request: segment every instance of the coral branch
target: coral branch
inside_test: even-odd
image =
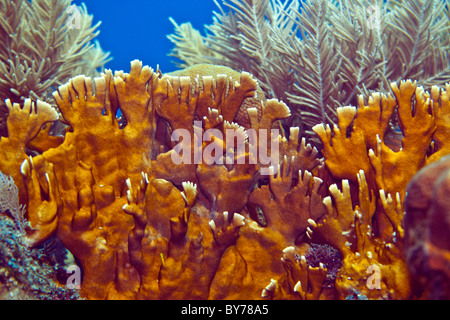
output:
[[[318,192],[319,187],[322,182],[319,178],[313,177],[308,171],[298,173],[299,178],[297,182],[293,184],[293,176],[292,165],[289,166],[286,157],[276,176],[272,166],[269,185],[265,185],[253,191],[250,196],[249,203],[258,206],[263,212],[267,220],[267,224],[270,228],[278,231],[284,236],[288,243],[294,243],[298,237],[304,233],[309,225],[308,219],[317,220],[325,213],[325,208],[322,203],[322,199]],[[291,160],[290,164],[294,163]]]

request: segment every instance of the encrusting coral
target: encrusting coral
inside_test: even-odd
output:
[[[18,155],[0,170],[5,174],[24,178],[18,186],[24,196],[30,228],[26,228],[26,242],[34,247],[56,235],[75,257],[83,273],[80,295],[89,299],[346,299],[356,295],[376,299],[407,299],[421,296],[413,287],[405,254],[404,199],[408,182],[419,169],[445,155],[447,148],[444,140],[450,88],[433,87],[430,94],[410,80],[391,84],[394,96],[373,93],[366,104],[361,97],[359,107],[338,108],[338,125],[332,129],[321,125],[314,128],[323,144],[322,156],[300,136],[300,128],[291,128],[287,134],[276,123],[290,116],[290,110],[283,102],[273,99],[258,98],[258,107],[243,104],[259,90],[257,82],[250,74],[243,72],[230,79],[221,66],[208,66],[208,75],[200,75],[206,68],[202,64],[196,77],[194,67],[181,76],[161,73],[137,61],[132,61],[130,73],[106,71],[99,77],[76,76],[53,93],[63,121],[69,126],[63,142],[35,156],[27,157],[21,148],[40,131],[44,123],[55,120],[55,112],[48,104],[26,101],[23,107],[9,103],[11,110],[8,120],[9,137],[0,139],[0,144],[7,146],[9,139],[22,141],[15,151],[10,147],[0,154],[1,164],[11,155]],[[394,112],[398,113],[402,131],[402,148],[398,150],[385,139],[388,122]],[[242,120],[238,111],[245,109],[249,114],[245,128],[233,122]],[[321,261],[312,259],[310,255],[322,245]],[[255,151],[261,144],[266,150],[265,157]],[[121,122],[115,116],[120,109],[126,121]]]

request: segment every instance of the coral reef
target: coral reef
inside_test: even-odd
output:
[[[228,67],[208,64],[198,64],[197,65],[169,73],[173,76],[189,76],[191,79],[191,85],[193,86],[199,81],[200,77],[208,77],[220,75],[226,75],[230,84],[240,80],[242,74]],[[258,108],[258,117],[261,118],[261,103],[265,101],[265,96],[258,84],[255,95],[246,98],[239,107],[237,112],[231,108],[231,104],[227,103],[227,110],[218,110],[218,111],[225,121],[232,122],[233,120],[238,124],[242,126],[246,129],[250,127],[250,120],[247,111],[248,108]],[[196,116],[201,119],[208,114],[207,113],[206,104],[204,108],[200,108],[196,109]],[[220,100],[207,108],[217,109],[217,106],[220,106],[221,102]]]
[[[391,84],[395,96],[373,93],[366,104],[361,96],[359,107],[338,108],[338,125],[333,129],[319,125],[314,128],[324,147],[321,154],[301,137],[299,128],[290,128],[288,135],[275,124],[291,115],[287,105],[275,99],[259,99],[259,108],[244,104],[246,99],[257,97],[258,85],[250,74],[243,72],[229,79],[220,66],[207,66],[209,75],[192,76],[192,68],[181,75],[165,74],[133,60],[129,73],[107,71],[99,77],[76,76],[53,93],[63,121],[69,126],[63,142],[35,156],[26,157],[22,146],[39,133],[44,123],[55,120],[54,110],[46,103],[26,101],[23,106],[7,102],[11,110],[8,120],[9,137],[0,139],[0,145],[8,145],[8,140],[23,141],[16,148],[0,154],[3,174],[23,176],[18,188],[24,196],[30,226],[25,228],[25,242],[33,248],[56,236],[74,256],[82,271],[81,296],[88,299],[343,299],[355,297],[373,299],[408,299],[421,296],[411,279],[404,241],[412,231],[404,223],[406,187],[416,172],[429,163],[433,163],[446,154],[445,133],[450,87],[433,87],[430,93],[409,80]],[[386,129],[393,112],[398,113],[402,139],[395,143],[386,139]],[[249,114],[246,128],[236,124],[243,109]],[[267,152],[264,156],[254,151],[262,145]],[[115,117],[119,108],[126,122]],[[9,154],[18,154],[8,163]],[[435,259],[429,265],[436,266]]]
[[[27,230],[27,239],[31,246],[36,246],[56,234],[77,259],[83,271],[82,295],[88,298],[205,298],[222,294],[224,284],[217,280],[216,272],[226,275],[225,267],[236,268],[235,264],[244,262],[241,257],[227,249],[237,243],[239,231],[248,219],[240,215],[246,204],[259,166],[258,162],[241,164],[239,158],[253,159],[249,142],[242,136],[246,151],[243,153],[226,149],[226,128],[245,133],[244,129],[223,119],[233,120],[244,100],[254,95],[258,86],[248,73],[242,73],[238,82],[231,82],[216,71],[214,77],[200,77],[195,85],[189,78],[162,74],[134,60],[130,73],[117,72],[114,76],[109,70],[101,77],[92,79],[84,76],[75,77],[67,84],[59,87],[53,95],[64,120],[70,127],[62,144],[34,157],[22,157],[18,160],[28,201],[27,217],[32,227]],[[208,163],[207,157],[200,164],[184,163],[174,166],[173,157],[178,155],[166,132],[182,129],[192,133],[200,129],[194,126],[196,111],[205,110],[205,106],[217,106],[202,117],[205,128],[216,129],[209,141],[205,138],[200,147],[204,157],[210,155],[205,150],[214,145],[215,157],[228,158],[222,165]],[[249,108],[250,124],[271,129],[275,121],[290,115],[286,104],[270,99],[260,110],[261,118],[257,108]],[[48,120],[52,110],[47,104],[33,109],[29,103],[22,108],[14,105],[16,111],[9,116],[18,124],[25,120],[31,137]],[[311,157],[294,162],[299,171],[305,162],[313,170],[320,162],[311,146],[287,140],[279,136],[266,137],[258,136],[258,142],[277,140],[290,155],[302,153]],[[180,273],[187,277],[182,283],[191,287],[194,282],[200,286],[197,291],[178,289]],[[303,194],[316,192],[318,187],[308,188],[311,175],[305,174],[302,182]],[[115,116],[120,107],[127,124],[121,128]],[[284,230],[274,232],[273,237],[295,237]],[[3,138],[0,143],[24,134],[11,130],[9,138]],[[17,167],[10,165],[1,169],[6,173],[17,172]],[[271,245],[281,250],[283,245],[273,238]],[[319,215],[305,214],[305,217],[318,219]],[[259,276],[267,278],[265,271],[258,270]],[[237,262],[230,264],[222,262],[240,258]],[[29,121],[31,108],[33,112],[34,123]],[[201,193],[201,201],[196,201],[197,193]],[[253,289],[260,294],[260,288],[256,285]],[[195,141],[189,141],[189,147],[194,146]],[[249,254],[256,259],[253,249]],[[283,270],[280,262],[277,270]],[[242,277],[250,277],[246,271]],[[282,158],[287,155],[275,155]]]
[[[449,299],[449,221],[448,210],[450,95],[448,56],[448,1],[379,2],[376,7],[384,12],[381,20],[367,20],[364,0],[304,2],[280,1],[224,0],[230,11],[221,10],[205,38],[187,25],[176,26],[178,35],[169,36],[178,45],[173,53],[184,61],[183,69],[166,74],[132,60],[130,71],[82,73],[90,68],[82,60],[83,55],[96,54],[100,67],[107,57],[100,50],[90,51],[96,28],[83,8],[81,31],[75,34],[64,27],[69,1],[36,0],[29,1],[0,1],[1,22],[0,34],[8,45],[0,54],[0,69],[4,70],[0,85],[5,112],[0,112],[0,195],[0,296],[15,299],[288,299]],[[67,126],[60,136],[51,135],[55,122]],[[52,29],[55,36],[43,50],[42,39]],[[48,22],[36,27],[35,21],[44,17]],[[295,113],[301,116],[301,126],[295,126]],[[74,36],[73,47],[63,45]],[[17,52],[15,63],[7,52]]]

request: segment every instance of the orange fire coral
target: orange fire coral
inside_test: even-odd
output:
[[[84,276],[82,290],[88,298],[109,298],[130,297],[136,287],[141,287],[140,296],[148,298],[179,297],[173,292],[174,280],[171,268],[165,269],[166,266],[175,266],[181,253],[174,253],[173,247],[180,246],[182,235],[175,234],[175,225],[180,224],[187,227],[189,212],[193,199],[187,205],[181,192],[170,182],[162,179],[168,154],[152,155],[156,141],[151,139],[156,135],[158,121],[162,117],[166,119],[173,130],[181,128],[193,131],[194,114],[197,106],[209,103],[213,96],[218,97],[226,88],[209,87],[211,91],[191,91],[190,81],[182,77],[161,76],[135,60],[129,74],[117,74],[113,77],[109,71],[101,78],[90,79],[82,76],[74,78],[66,85],[60,87],[54,96],[65,120],[71,127],[62,145],[33,159],[33,169],[44,175],[50,163],[55,168],[59,191],[65,191],[59,208],[57,235],[80,262]],[[147,284],[152,271],[142,267],[143,261],[156,259],[161,262],[160,253],[165,257],[160,272],[150,283],[159,279],[159,290],[150,294]],[[209,255],[216,265],[220,260],[220,252],[230,245],[223,237],[229,238],[229,232],[215,234]],[[250,78],[247,83],[222,96],[226,100],[243,99],[256,88]],[[134,254],[142,241],[149,241],[149,237],[158,237],[164,248],[149,255],[144,252]],[[169,174],[173,175],[173,169],[177,170],[178,179],[196,180],[195,172],[189,164],[174,168],[172,162]],[[128,123],[123,129],[119,128],[115,115],[119,107]],[[203,250],[201,237],[192,242],[199,250]],[[140,196],[133,195],[134,185],[140,185]],[[208,296],[207,290],[199,290],[204,299]],[[210,283],[215,272],[211,270]],[[218,248],[213,247],[216,242],[220,244]],[[129,215],[123,214],[122,207]],[[155,264],[150,267],[158,269]],[[124,207],[127,198],[129,203]]]
[[[447,122],[445,118],[449,107],[449,88],[447,84],[446,90],[433,87],[431,95],[421,87],[417,87],[416,83],[409,80],[401,82],[399,87],[396,83],[391,84],[395,97],[373,94],[369,99],[368,106],[365,106],[361,96],[359,108],[347,107],[338,109],[339,127],[334,128],[333,137],[329,127],[317,126],[313,128],[324,144],[323,152],[327,167],[334,179],[347,179],[355,185],[357,175],[360,169],[364,171],[369,186],[381,199],[395,197],[403,202],[407,185],[415,173],[425,165],[437,159],[446,152],[441,139]],[[389,121],[396,110],[402,134],[401,149],[394,152],[384,141]],[[386,230],[384,239],[388,240],[391,227],[399,224],[403,217],[396,217],[395,213],[384,215],[376,214],[375,218],[380,225],[380,230]],[[347,156],[352,149],[352,157]],[[380,121],[371,121],[374,117]]]
[[[385,298],[396,299],[404,299],[409,297],[410,291],[407,266],[402,258],[403,254],[402,237],[394,235],[388,242],[384,240],[372,222],[376,209],[376,198],[373,193],[371,194],[367,185],[363,171],[358,174],[359,188],[359,195],[358,204],[353,208],[348,182],[344,180],[342,184],[343,192],[339,191],[336,185],[330,186],[330,192],[336,205],[333,206],[331,197],[323,200],[328,210],[328,215],[317,227],[313,232],[318,232],[318,237],[324,237],[326,241],[340,250],[343,257],[342,266],[337,275],[336,284],[336,290],[343,296],[351,295],[351,290],[355,290],[371,299]],[[390,204],[382,200],[383,204],[388,208],[383,211],[391,210],[394,205],[401,205],[400,203]],[[375,274],[373,282],[370,278],[360,277],[366,273]],[[404,214],[400,210],[397,214]]]
[[[58,119],[58,113],[48,104],[42,101],[32,102],[29,98],[25,101],[22,109],[18,103],[13,103],[7,98],[6,103],[9,113],[7,120],[8,137],[0,137],[0,171],[11,176],[19,188],[20,199],[21,203],[27,203],[27,198],[22,181],[19,168],[21,163],[28,157],[25,150],[28,144],[42,131],[41,128],[47,123]]]
[[[359,170],[364,170],[372,188],[384,189],[389,193],[401,192],[402,198],[407,184],[411,178],[426,162],[428,149],[436,131],[436,121],[446,122],[441,120],[445,113],[448,103],[448,91],[443,91],[439,96],[439,89],[434,87],[433,105],[430,105],[430,94],[421,87],[410,81],[402,81],[399,88],[396,83],[390,84],[396,97],[374,94],[369,98],[368,106],[364,105],[361,97],[358,109],[351,107],[338,108],[339,124],[332,137],[330,127],[324,128],[320,125],[313,128],[324,143],[323,153],[326,159],[326,164],[335,179],[348,179],[356,183],[356,175]],[[396,109],[398,113],[399,123],[403,134],[401,151],[393,152],[383,141],[391,118]],[[348,158],[347,150],[354,150],[353,157]],[[411,108],[411,100],[415,100],[415,106]],[[429,113],[430,108],[434,108],[434,115]],[[438,102],[441,95],[442,99],[442,107]],[[375,118],[380,121],[370,121]],[[351,134],[347,135],[351,128]]]
[[[63,142],[33,157],[27,157],[23,148],[37,134],[43,123],[57,119],[52,110],[38,102],[36,111],[29,102],[23,108],[13,105],[8,120],[9,138],[22,142],[14,148],[4,137],[1,141],[0,164],[11,155],[8,172],[23,176],[22,191],[32,229],[26,230],[30,245],[38,245],[55,234],[76,258],[83,273],[81,295],[90,299],[343,299],[356,294],[370,298],[406,299],[413,294],[403,250],[405,237],[408,233],[403,222],[405,189],[414,172],[446,150],[444,143],[449,90],[433,88],[431,95],[409,81],[393,86],[395,98],[373,94],[366,107],[361,99],[359,109],[349,107],[338,109],[339,128],[315,128],[324,146],[322,159],[316,149],[299,136],[300,128],[291,128],[288,138],[283,130],[276,130],[276,121],[289,117],[290,109],[282,102],[257,96],[258,106],[245,104],[258,92],[257,82],[246,72],[229,80],[221,67],[208,66],[209,74],[192,77],[163,74],[133,60],[129,73],[107,71],[100,77],[92,79],[84,76],[74,77],[53,94],[64,121],[69,126]],[[393,152],[384,141],[389,119],[397,109],[403,135],[403,150]],[[330,265],[323,260],[311,266],[306,258],[314,247],[325,244],[340,256],[330,284]],[[244,127],[232,122],[240,118],[239,110],[248,112],[248,122]],[[123,115],[121,122],[115,117],[119,109]],[[267,154],[256,153],[263,145]],[[408,171],[406,159],[413,161]],[[368,121],[375,117],[381,121]]]
[[[242,74],[228,67],[209,64],[198,64],[169,74],[173,76],[186,76],[190,77],[192,86],[205,84],[205,90],[208,90],[207,86],[215,86],[213,87],[224,85],[228,86],[234,83],[242,83],[241,75]],[[223,116],[225,121],[234,121],[245,128],[249,128],[250,124],[249,116],[247,113],[247,108],[257,108],[259,119],[261,116],[261,103],[265,103],[265,97],[263,91],[258,85],[254,96],[249,96],[245,98],[243,102],[239,99],[237,100],[238,104],[223,103],[220,96],[215,99],[215,103],[209,106],[205,105],[196,109],[197,116],[201,119],[207,114],[207,107],[218,109],[219,113]],[[222,75],[214,80],[214,76],[218,75]],[[219,107],[224,107],[227,109],[221,110]],[[238,111],[234,110],[237,106]],[[203,77],[203,81],[199,80]]]
[[[371,297],[378,291],[367,291],[361,283],[355,283],[351,272],[345,269],[355,265],[368,267],[375,260],[379,265],[382,281],[391,290],[380,290],[391,298],[409,298],[411,291],[403,251],[405,233],[403,221],[406,186],[417,171],[427,163],[446,153],[442,143],[440,148],[430,148],[433,140],[440,141],[449,105],[449,88],[447,84],[446,90],[433,87],[431,95],[411,81],[402,81],[399,87],[396,83],[391,84],[395,97],[374,95],[369,99],[369,107],[364,105],[361,97],[359,109],[349,107],[338,109],[339,128],[335,128],[333,138],[329,127],[325,129],[318,126],[314,128],[324,144],[325,162],[333,177],[340,179],[348,179],[354,182],[356,177],[359,187],[359,196],[351,196],[348,180],[342,180],[342,194],[335,184],[329,188],[334,201],[329,198],[323,199],[329,213],[317,227],[319,234],[343,253],[344,261],[340,272],[344,274],[342,284],[336,283],[338,291],[344,289],[348,291],[350,287]],[[396,152],[391,149],[383,141],[389,121],[396,108],[402,133],[402,148]],[[346,256],[359,258],[354,261],[346,263]],[[356,149],[361,150],[348,159],[349,152]],[[350,248],[356,249],[357,256],[349,253]],[[333,210],[338,214],[338,218],[331,219]],[[346,237],[355,237],[357,241],[348,241]],[[361,270],[356,270],[355,275],[362,274]],[[359,260],[365,256],[365,263]],[[441,128],[437,134],[437,124]],[[344,157],[352,162],[343,161]],[[368,121],[375,118],[380,121]]]
[[[264,212],[267,221],[267,225],[272,229],[282,233],[287,242],[282,245],[288,245],[296,242],[298,236],[304,234],[309,226],[308,221],[311,219],[315,221],[321,218],[325,212],[325,208],[322,203],[322,197],[318,194],[318,190],[322,182],[320,178],[314,177],[307,171],[298,173],[297,182],[293,182],[293,173],[292,169],[288,171],[288,163],[285,159],[282,169],[284,170],[279,169],[277,176],[271,175],[269,185],[265,185],[253,191],[249,199],[249,204],[257,206]]]
[[[405,211],[404,202],[407,184],[420,168],[446,154],[446,148],[442,140],[448,122],[444,119],[448,115],[449,99],[449,85],[444,89],[433,87],[430,94],[411,81],[402,81],[399,87],[396,83],[391,84],[395,97],[373,94],[366,107],[361,96],[359,108],[347,107],[337,109],[339,126],[334,128],[318,126],[314,128],[324,146],[322,151],[326,166],[336,184],[329,186],[329,196],[322,200],[328,211],[319,222],[311,221],[307,233],[313,243],[327,243],[339,250],[343,258],[335,283],[334,297],[349,297],[356,296],[374,299],[407,299],[420,294],[411,282],[408,263],[419,264],[412,261],[420,256],[412,241],[423,247],[426,240],[416,236],[418,227],[417,216],[423,217],[424,213],[416,214],[417,210],[424,210],[430,206],[422,203],[430,198],[421,196],[420,205],[413,200],[427,183],[424,179],[433,184],[440,169],[430,169],[414,182],[408,192],[410,199],[410,227],[403,222]],[[310,267],[306,268],[302,258],[298,264],[293,257],[294,248],[285,248],[283,258],[288,278],[272,279],[263,294],[275,298],[330,298],[329,293],[318,290],[318,282],[306,285],[312,276],[304,278],[306,274],[320,272]],[[402,134],[402,148],[395,152],[383,141],[392,115],[397,110]],[[410,239],[407,243],[411,261],[404,259],[405,235]],[[303,256],[306,249],[296,248],[299,256]],[[447,261],[441,250],[440,261]],[[433,188],[429,187],[426,194],[430,193]],[[442,217],[433,221],[444,221]],[[441,268],[446,263],[440,263]]]
[[[241,212],[247,201],[244,191],[240,205],[235,206],[234,189],[240,188],[249,194],[257,164],[226,166],[212,166],[183,163],[176,167],[171,160],[174,152],[173,145],[165,143],[167,139],[158,140],[159,125],[164,125],[163,119],[168,123],[170,130],[185,129],[194,134],[194,114],[208,105],[218,106],[204,119],[205,126],[227,128],[231,126],[224,118],[233,119],[244,99],[255,94],[256,84],[246,72],[240,76],[240,82],[230,83],[220,75],[215,78],[201,78],[197,86],[192,86],[189,78],[162,75],[134,60],[130,74],[106,72],[102,77],[93,79],[82,76],[75,77],[67,84],[58,88],[54,95],[63,118],[70,128],[62,144],[30,159],[23,157],[15,162],[22,163],[21,171],[28,191],[30,208],[28,215],[33,228],[28,235],[31,244],[36,245],[56,234],[77,259],[83,271],[82,294],[88,298],[131,298],[137,290],[139,298],[208,298],[209,291],[225,250],[236,242],[244,218],[234,211]],[[191,210],[202,211],[201,207],[192,208],[196,201],[197,186],[182,181],[198,181],[203,199],[210,199],[208,215],[196,215],[192,224]],[[179,272],[187,275],[198,274],[182,281],[187,285],[204,283],[195,291],[179,291]],[[115,115],[120,107],[127,125],[121,129]],[[223,181],[215,193],[215,185],[210,183],[211,175]],[[279,115],[266,113],[270,126]],[[11,112],[12,129],[21,123]],[[23,133],[29,140],[38,133]],[[183,185],[184,191],[180,192],[173,183]],[[170,182],[162,178],[173,178],[177,177]],[[277,106],[272,103],[268,111]],[[209,277],[205,273],[205,269],[210,270]],[[180,292],[185,292],[188,296],[180,296]],[[159,279],[157,289],[153,285]],[[160,153],[165,148],[170,151]]]

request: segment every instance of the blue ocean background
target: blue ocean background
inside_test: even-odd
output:
[[[141,60],[144,64],[156,69],[158,64],[163,73],[170,72],[176,70],[174,62],[177,58],[168,56],[173,46],[166,36],[174,32],[173,24],[168,20],[170,16],[179,24],[190,21],[195,28],[203,32],[205,24],[213,24],[213,11],[218,9],[213,0],[130,0],[126,1],[114,0],[75,0],[71,3],[78,5],[85,3],[89,14],[93,15],[93,23],[102,22],[99,28],[100,34],[96,39],[100,42],[102,49],[109,52],[114,59],[107,63],[105,67],[113,70],[123,70],[128,73],[130,66],[130,61],[137,59]]]

